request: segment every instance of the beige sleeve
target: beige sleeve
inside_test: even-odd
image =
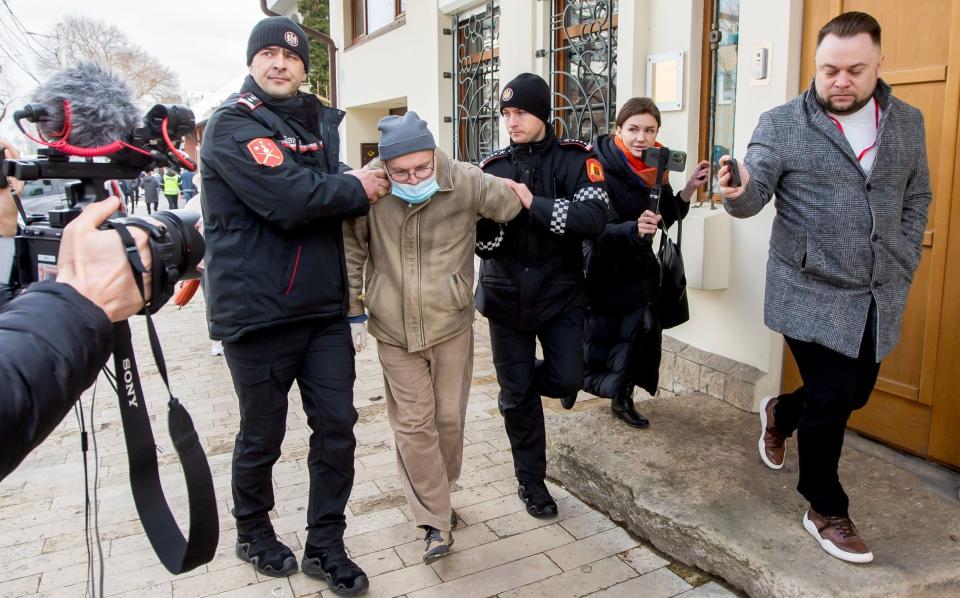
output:
[[[364,268],[368,255],[368,246],[369,232],[367,216],[343,220],[343,235],[348,285],[348,297],[349,307],[348,316],[363,315],[365,311],[363,300]]]
[[[519,198],[507,184],[500,178],[483,172],[477,168],[478,178],[478,191],[477,212],[479,217],[486,218],[502,223],[512,220],[523,209]]]

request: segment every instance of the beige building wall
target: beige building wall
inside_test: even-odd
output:
[[[376,121],[391,108],[405,106],[418,112],[429,124],[443,150],[452,151],[453,125],[442,120],[453,115],[453,82],[442,75],[452,70],[454,36],[442,34],[442,29],[452,27],[452,15],[484,4],[475,0],[408,0],[406,24],[354,47],[345,40],[349,1],[331,1],[331,29],[340,50],[339,72],[341,107],[348,113],[341,131],[346,162],[359,165],[360,143],[377,141]],[[708,254],[717,239],[690,236],[719,228],[729,231],[729,275],[727,288],[712,290],[689,289],[691,321],[667,333],[684,344],[755,367],[763,373],[754,388],[753,407],[762,395],[779,389],[784,341],[763,325],[763,298],[768,244],[774,211],[769,205],[760,215],[748,220],[731,219],[723,210],[692,209],[684,231],[684,245],[700,243]],[[669,147],[688,150],[688,173],[672,175],[672,184],[679,190],[697,161],[700,95],[707,92],[700,82],[704,0],[619,0],[617,101],[645,94],[647,55],[681,50],[684,55],[683,110],[664,112],[660,141]],[[735,145],[737,157],[742,158],[760,114],[798,94],[802,14],[802,0],[741,0]],[[532,0],[500,0],[500,84],[527,70],[548,78],[548,58],[536,58],[536,50],[548,48],[548,2]],[[770,44],[770,84],[759,86],[750,84],[753,49]],[[697,219],[713,221],[713,226],[697,226]],[[501,126],[501,141],[508,139]],[[687,262],[688,269],[701,266]],[[749,399],[740,404],[750,407]]]

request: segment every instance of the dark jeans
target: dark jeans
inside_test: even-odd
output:
[[[562,313],[533,331],[523,331],[489,319],[492,355],[500,387],[499,405],[510,442],[517,479],[522,482],[545,480],[546,471],[544,417],[540,396],[559,398],[576,394],[583,382],[583,309],[576,308]],[[544,357],[543,362],[535,359],[536,339],[540,341]]]
[[[178,195],[165,194],[166,199],[167,199],[170,210],[178,209]]]
[[[224,353],[239,399],[241,420],[233,454],[232,483],[234,506],[238,534],[252,535],[272,531],[268,513],[274,506],[272,468],[279,458],[287,422],[288,393],[294,381],[298,383],[308,424],[312,431],[309,441],[308,467],[310,484],[307,511],[307,543],[319,547],[339,546],[346,526],[344,512],[354,480],[354,451],[356,443],[353,431],[358,415],[353,405],[354,355],[348,322],[344,318],[283,325],[248,333],[236,341],[224,342]]]
[[[851,358],[818,344],[785,337],[795,358],[804,384],[792,393],[781,395],[774,409],[777,430],[788,435],[798,431],[799,477],[798,490],[818,513],[829,516],[848,516],[849,500],[839,480],[838,469],[846,424],[852,412],[866,405],[877,379],[880,365],[875,359],[875,320],[870,316],[861,344],[858,358]]]

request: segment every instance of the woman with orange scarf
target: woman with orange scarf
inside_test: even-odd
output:
[[[590,309],[585,321],[585,374],[584,389],[598,396],[611,398],[612,414],[632,427],[645,428],[650,422],[637,412],[632,398],[634,386],[639,386],[652,394],[656,394],[659,372],[661,332],[656,303],[659,283],[659,269],[652,243],[661,219],[667,228],[687,214],[691,197],[708,179],[708,162],[699,162],[682,190],[675,194],[664,172],[659,213],[648,197],[656,177],[656,169],[644,165],[643,151],[648,147],[661,145],[655,141],[661,124],[660,112],[650,98],[631,98],[619,110],[613,135],[600,135],[592,144],[603,167],[611,201],[608,222],[603,233],[587,248],[587,288],[590,299]]]

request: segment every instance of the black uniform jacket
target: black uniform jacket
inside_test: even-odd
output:
[[[481,221],[478,226],[478,255],[483,257],[476,297],[477,309],[488,318],[523,330],[531,330],[565,310],[585,304],[582,242],[600,234],[606,221],[608,198],[601,167],[588,144],[575,140],[557,141],[550,127],[543,141],[526,144],[515,144],[488,157],[480,166],[487,173],[525,183],[534,195],[532,208],[522,210],[517,217],[502,227],[489,221]]]
[[[0,480],[17,467],[24,457],[53,431],[86,388],[91,385],[112,351],[112,325],[103,311],[68,285],[45,280],[34,284],[0,310]]]
[[[345,113],[324,107],[313,95],[300,94],[292,98],[272,99],[248,76],[241,93],[228,99],[209,119],[200,150],[205,241],[207,245],[205,289],[211,338],[232,341],[249,331],[278,324],[312,319],[345,316],[347,310],[345,266],[341,220],[366,214],[370,206],[359,179],[342,173],[349,168],[338,162],[339,142],[337,127]]]

